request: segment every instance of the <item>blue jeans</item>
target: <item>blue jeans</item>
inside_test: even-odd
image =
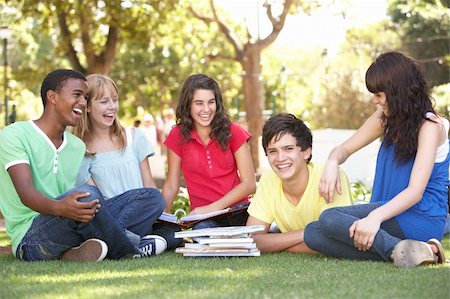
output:
[[[318,221],[313,222],[307,225],[304,232],[304,241],[309,248],[326,255],[338,258],[356,259],[382,261],[391,261],[391,255],[394,248],[398,242],[405,238],[404,234],[395,218],[392,218],[382,223],[380,228],[375,237],[372,247],[367,251],[360,251],[354,245],[353,239],[349,235],[349,229],[353,222],[357,220],[365,217],[372,211],[382,205],[378,203],[370,203],[351,206],[332,208],[325,210],[321,215]]]
[[[153,229],[153,225],[162,213],[165,207],[165,202],[159,190],[154,188],[141,188],[130,190],[120,195],[119,195],[106,200],[106,204],[110,212],[116,220],[116,223],[128,231],[140,236],[140,237],[152,233]]]
[[[177,232],[181,231],[181,229],[178,225],[170,223],[162,222],[163,221],[159,222],[158,222],[153,225],[153,230],[152,234],[161,236],[162,237],[166,240],[167,244],[167,250],[173,250],[177,248],[179,246],[183,239],[181,238],[175,238],[174,234]]]
[[[240,210],[227,214],[218,216],[213,219],[205,220],[199,222],[195,224],[193,228],[194,230],[199,229],[218,227],[235,226],[245,226],[249,215],[246,209],[242,209],[244,210]]]
[[[139,253],[138,247],[128,237],[126,231],[142,236],[152,229],[152,225],[164,209],[165,203],[159,191],[155,189],[145,188],[128,191],[109,200],[104,200],[103,196],[96,187],[88,185],[82,185],[69,190],[55,199],[60,200],[70,194],[78,192],[91,192],[90,196],[78,200],[82,202],[88,202],[96,199],[100,200],[101,207],[92,220],[86,223],[80,222],[66,218],[46,215],[39,215],[34,219],[30,228],[19,245],[16,254],[18,258],[29,261],[58,259],[64,252],[79,245],[87,239],[96,238],[104,241],[108,246],[108,257],[112,259],[118,259]]]

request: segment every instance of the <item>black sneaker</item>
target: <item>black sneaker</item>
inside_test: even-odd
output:
[[[140,243],[138,247],[141,252],[140,257],[148,257],[158,255],[164,252],[167,248],[167,243],[165,239],[160,236],[154,235],[147,235],[143,237],[142,236]]]
[[[84,242],[78,246],[68,250],[61,255],[61,260],[82,261],[99,261],[103,260],[106,256],[108,251],[108,245],[103,241],[98,239],[89,239]]]

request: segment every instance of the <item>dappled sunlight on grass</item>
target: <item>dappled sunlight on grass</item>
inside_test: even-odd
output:
[[[90,298],[94,297],[109,298],[228,298],[350,298],[362,293],[367,298],[422,298],[431,293],[437,298],[444,298],[450,294],[450,287],[448,280],[450,264],[405,269],[393,267],[392,263],[342,260],[316,255],[307,255],[283,253],[271,254],[264,254],[260,257],[242,258],[186,258],[172,252],[167,252],[157,257],[93,263],[85,263],[54,261],[32,263],[15,260],[12,256],[0,256],[0,298],[20,298],[24,297],[45,298]],[[446,236],[443,243],[450,258],[450,236]]]
[[[175,283],[178,287],[174,287],[174,292],[182,291],[179,295],[189,290],[192,295],[196,294],[201,297],[214,297],[214,291],[233,292],[234,287],[238,293],[248,280],[259,280],[271,271],[267,270],[225,266],[231,260],[221,259],[213,259],[189,261],[171,253],[171,259],[179,260],[183,263],[199,263],[199,267],[191,268],[185,266],[185,271],[173,264],[169,265],[154,259],[160,265],[152,265],[153,259],[118,261],[108,261],[101,263],[65,263],[57,261],[42,263],[34,263],[14,262],[15,268],[14,274],[8,274],[4,273],[8,281],[8,287],[22,290],[20,294],[31,292],[46,297],[50,294],[49,298],[56,297],[79,297],[100,295],[109,297],[110,296],[139,297],[148,294],[163,293],[162,289],[172,289]],[[22,268],[29,265],[28,271],[21,272],[18,268]],[[213,291],[210,286],[214,285]],[[23,285],[24,280],[27,284]]]
[[[10,245],[10,239],[5,232],[0,232],[0,246],[5,246]]]
[[[167,298],[188,297],[211,298],[302,297],[329,297],[332,291],[335,299],[345,297],[349,294],[358,294],[362,289],[370,294],[379,294],[379,283],[383,282],[386,287],[384,297],[408,297],[421,296],[427,292],[423,287],[414,287],[416,280],[420,279],[432,282],[434,287],[443,288],[447,283],[444,277],[448,269],[441,267],[420,267],[412,269],[400,269],[393,267],[391,263],[375,262],[356,262],[316,256],[282,253],[278,254],[266,254],[257,258],[221,258],[217,259],[201,258],[196,259],[186,258],[171,252],[169,252],[155,258],[134,260],[106,261],[98,263],[82,263],[57,261],[28,263],[19,261],[5,262],[0,261],[0,298],[16,297],[77,298],[100,296],[107,297],[144,298],[149,297]]]

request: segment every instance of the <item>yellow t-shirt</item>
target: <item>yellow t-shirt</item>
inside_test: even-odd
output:
[[[320,179],[323,169],[323,165],[315,163],[308,163],[309,175],[309,179],[307,187],[302,197],[297,206],[292,205],[287,199],[282,188],[282,181],[272,169],[268,170],[263,173],[259,181],[257,189],[255,194],[248,209],[248,214],[266,223],[271,223],[275,221],[277,225],[282,233],[297,230],[302,230],[311,222],[318,220],[322,211],[332,207],[343,206],[347,206],[352,204],[348,179],[344,172],[340,169],[340,179],[342,190],[342,194],[334,193],[334,200],[328,204],[325,201],[319,194],[318,188]]]

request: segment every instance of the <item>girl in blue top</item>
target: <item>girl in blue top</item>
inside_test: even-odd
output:
[[[427,84],[421,69],[414,60],[399,52],[390,52],[380,55],[366,72],[366,86],[374,95],[373,101],[377,106],[375,113],[361,126],[353,136],[332,151],[326,163],[319,187],[319,191],[326,201],[331,201],[335,189],[339,194],[341,189],[338,173],[338,165],[342,163],[352,154],[381,136],[383,141],[378,154],[372,198],[369,204],[329,209],[323,213],[318,221],[312,223],[306,227],[304,239],[309,248],[331,256],[344,258],[393,261],[395,266],[412,266],[424,264],[445,262],[443,250],[438,240],[442,239],[448,209],[447,202],[447,187],[449,183],[449,143],[447,138],[449,122],[434,112]]]
[[[129,239],[141,248],[151,256],[162,253],[167,248],[167,241],[159,235],[146,235],[154,232],[154,224],[162,212],[165,206],[165,202],[154,181],[150,168],[148,157],[154,154],[150,144],[142,132],[134,128],[124,128],[117,118],[119,106],[117,86],[111,78],[97,73],[87,76],[88,94],[87,108],[82,116],[80,123],[74,130],[75,134],[85,142],[87,151],[80,168],[77,181],[78,184],[87,183],[97,186],[105,197],[108,209],[117,211],[120,216],[117,220],[124,229]]]

